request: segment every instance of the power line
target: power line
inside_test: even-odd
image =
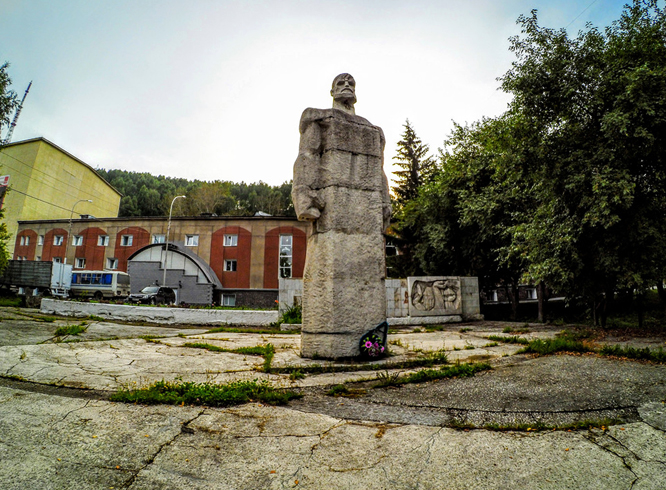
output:
[[[566,26],[565,29],[567,28],[572,24],[579,18],[594,4],[599,0],[593,0],[583,11]]]
[[[24,195],[31,198],[50,205],[67,211],[72,211],[68,208],[66,208],[49,202],[23,192],[16,189],[12,189],[10,188],[9,192],[16,192]]]

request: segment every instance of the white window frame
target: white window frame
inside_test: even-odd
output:
[[[73,268],[80,269],[85,269],[86,259],[81,257],[76,257],[75,260],[75,267]]]
[[[121,237],[121,241],[120,245],[124,247],[127,247],[132,246],[133,242],[133,235],[122,235]]]
[[[293,273],[293,235],[288,235],[280,235],[278,264],[279,268],[278,273],[278,277],[283,278],[291,278]]]
[[[24,235],[20,237],[19,244],[20,246],[24,246],[29,244],[29,237],[28,237]]]
[[[44,235],[39,235],[37,245],[39,246],[43,246],[44,242]]]
[[[109,245],[109,236],[107,235],[99,235],[98,237],[98,241],[97,245],[105,247]]]
[[[222,301],[221,299],[222,306],[236,306],[236,295],[234,294],[222,294]]]
[[[118,268],[118,259],[116,258],[107,258],[107,266],[106,268],[110,270],[117,270]]]
[[[54,235],[53,241],[53,245],[56,246],[62,246],[64,237],[63,235]]]
[[[224,242],[223,246],[226,247],[236,247],[238,242],[238,234],[225,234],[224,237]]]
[[[196,235],[186,235],[185,246],[191,247],[195,247],[199,245],[199,236],[198,234]]]
[[[36,256],[35,260],[37,261],[41,261],[41,256]]]
[[[224,264],[224,271],[227,272],[236,272],[237,270],[237,260],[233,259],[225,259]]]
[[[82,246],[83,244],[83,236],[79,235],[74,235],[72,238],[72,246]]]
[[[162,244],[166,242],[166,235],[162,234],[154,234],[152,237],[152,244]]]
[[[52,262],[57,263],[62,263],[62,258],[60,257],[53,257],[52,260]]]

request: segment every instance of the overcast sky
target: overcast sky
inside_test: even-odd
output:
[[[349,1],[283,0],[263,1],[241,0],[0,0],[0,63],[8,60],[14,89],[21,98],[30,80],[34,81],[13,136],[13,141],[43,136],[96,168],[116,168],[191,179],[281,183],[292,178],[292,166],[298,151],[300,114],[307,107],[330,108],[330,85],[337,73],[350,72],[357,82],[357,114],[382,127],[386,135],[385,168],[389,174],[405,118],[409,118],[422,140],[436,152],[452,129],[452,121],[463,123],[503,113],[509,100],[496,79],[511,67],[508,37],[519,33],[516,18],[538,8],[541,25],[577,33],[588,21],[601,28],[619,18],[624,2],[617,0],[455,0],[357,0]]]

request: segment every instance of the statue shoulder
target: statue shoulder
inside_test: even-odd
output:
[[[301,116],[299,127],[300,133],[304,133],[307,127],[314,122],[330,117],[330,110],[324,109],[306,108],[303,112]]]

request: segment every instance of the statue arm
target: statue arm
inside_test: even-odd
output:
[[[301,117],[300,127],[301,137],[300,141],[299,154],[294,164],[294,173],[292,189],[292,199],[298,220],[308,220],[313,221],[319,218],[323,205],[318,196],[318,182],[320,161],[321,129],[315,120],[311,116],[307,108]]]

